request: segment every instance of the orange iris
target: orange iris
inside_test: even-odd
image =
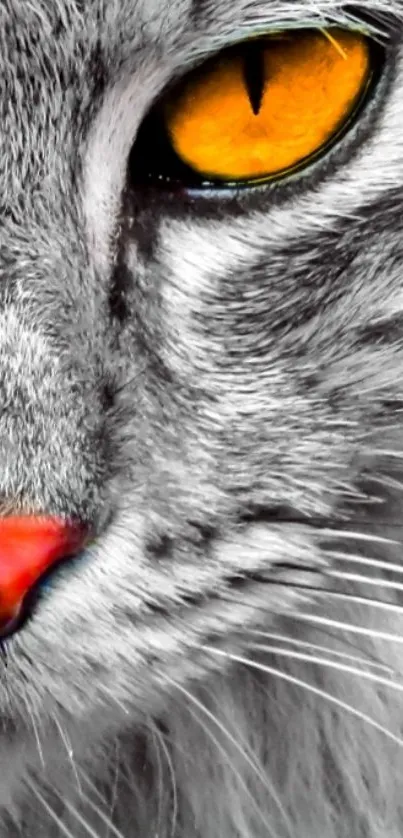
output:
[[[248,82],[248,73],[243,44],[222,54],[199,70],[190,75],[166,106],[166,124],[172,147],[183,161],[203,176],[235,181],[267,178],[293,168],[322,149],[337,133],[349,118],[367,86],[370,76],[370,56],[368,40],[363,34],[333,28],[329,34],[314,30],[302,30],[247,43],[246,48],[257,50],[259,54],[252,59],[260,73],[260,92],[258,105],[253,109]]]

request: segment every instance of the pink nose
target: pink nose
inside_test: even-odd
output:
[[[69,556],[79,551],[88,540],[88,529],[81,523],[68,522],[57,518],[31,515],[0,517],[0,628],[18,615],[24,597],[45,571],[61,558]]]

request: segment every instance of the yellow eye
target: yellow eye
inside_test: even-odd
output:
[[[181,161],[205,179],[235,182],[264,180],[294,169],[326,147],[351,118],[368,86],[371,75],[371,53],[368,39],[360,33],[331,28],[328,33],[317,30],[302,30],[248,42],[225,52],[185,79],[164,106],[165,128],[172,147]]]

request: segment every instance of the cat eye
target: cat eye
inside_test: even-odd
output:
[[[131,155],[130,167],[133,183],[147,183],[167,188],[215,186],[251,186],[280,178],[298,170],[326,151],[348,127],[363,105],[375,75],[375,48],[373,42],[360,32],[332,28],[328,30],[292,30],[255,39],[231,47],[191,72],[160,101],[143,123]]]

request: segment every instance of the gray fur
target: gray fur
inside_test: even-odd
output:
[[[205,55],[254,31],[280,23],[323,25],[326,20],[354,24],[354,13],[338,0],[300,2],[265,0],[5,0],[0,7],[0,496],[4,507],[80,516],[93,521],[98,537],[85,559],[58,580],[25,629],[7,642],[7,663],[0,666],[0,836],[153,838],[398,838],[403,832],[403,707],[400,676],[403,629],[401,593],[386,565],[401,561],[403,353],[402,275],[403,257],[403,4],[398,0],[363,0],[361,7],[372,13],[374,34],[393,39],[387,72],[360,123],[325,157],[296,177],[237,202],[236,211],[224,203],[148,205],[147,196],[126,189],[127,159],[141,121],[165,85]],[[394,671],[394,686],[356,673],[253,649],[260,630],[322,645],[331,651],[364,657]],[[311,616],[361,627],[363,634],[313,622]],[[337,571],[366,574],[375,584],[332,576]],[[348,555],[382,561],[384,569],[341,559]],[[366,596],[388,603],[388,608],[364,601]]]

